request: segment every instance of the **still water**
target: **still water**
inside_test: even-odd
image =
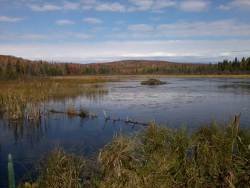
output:
[[[213,120],[225,124],[236,114],[241,113],[241,127],[250,128],[250,79],[200,78],[164,78],[160,79],[170,84],[157,86],[141,86],[139,79],[117,82],[107,83],[103,86],[107,88],[108,92],[96,94],[95,96],[86,96],[60,101],[52,101],[45,105],[47,109],[65,110],[69,106],[73,106],[78,109],[83,107],[89,111],[98,115],[96,119],[82,119],[78,117],[72,118],[62,114],[48,114],[42,117],[40,124],[33,124],[25,123],[24,125],[16,124],[9,125],[0,120],[0,187],[7,187],[7,156],[9,152],[13,155],[17,181],[23,181],[34,176],[35,167],[41,158],[56,147],[64,148],[67,151],[85,155],[86,156],[93,156],[117,134],[133,134],[143,129],[141,126],[132,126],[122,123],[105,122],[103,112],[104,111],[113,118],[131,119],[142,122],[148,122],[153,121],[162,126],[166,126],[174,128],[186,127],[190,132],[199,126],[205,125]]]

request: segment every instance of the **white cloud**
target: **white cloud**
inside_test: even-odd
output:
[[[143,32],[150,32],[154,30],[154,27],[150,25],[144,24],[137,24],[133,25],[129,25],[128,27],[128,30],[134,32],[138,32],[138,34],[141,34]]]
[[[218,6],[220,7],[217,7],[222,10],[229,10],[233,8],[248,9],[250,9],[250,1],[248,0],[234,0],[226,4],[222,4]]]
[[[51,4],[47,4],[41,5],[33,4],[28,6],[32,9],[31,10],[40,12],[51,11],[57,11],[62,9],[63,8],[57,5]]]
[[[106,60],[106,61],[114,59],[134,58],[138,57],[141,58],[148,57],[146,58],[161,56],[165,57],[166,60],[173,58],[177,60],[183,60],[188,61],[205,59],[210,60],[226,58],[221,56],[227,55],[229,57],[249,55],[249,51],[243,51],[249,48],[250,40],[174,40],[162,40],[160,41],[128,41],[124,42],[118,41],[114,41],[95,43],[94,42],[81,44],[77,43],[56,44],[39,44],[18,44],[12,45],[0,44],[0,54],[9,54],[26,58],[37,59],[69,61],[77,58],[80,61],[84,61],[93,62],[97,60]],[[235,50],[239,51],[235,54]]]
[[[176,4],[177,3],[173,0],[129,0],[129,1],[133,6],[128,8],[128,11],[142,11],[155,10],[159,10],[175,6]]]
[[[18,17],[14,17],[4,16],[0,16],[0,22],[10,22],[10,23],[22,21],[23,19],[24,18]]]
[[[14,42],[18,41],[19,42],[23,42],[28,40],[29,42],[31,41],[35,41],[39,42],[44,41],[42,42],[49,41],[64,41],[77,39],[86,40],[92,38],[93,38],[93,36],[87,33],[81,32],[56,32],[54,33],[45,34],[29,33],[24,34],[16,33],[1,33],[0,38],[0,40],[6,40],[13,42],[14,40]]]
[[[74,21],[65,19],[61,20],[57,20],[56,23],[57,25],[62,26],[67,25],[71,25],[75,24]]]
[[[84,18],[83,21],[89,24],[101,24],[102,22],[103,21],[97,18],[90,17],[88,18]]]
[[[126,10],[125,6],[119,3],[115,2],[116,3],[98,3],[95,8],[95,10],[99,11],[103,11],[118,12],[124,12]]]
[[[59,4],[47,4],[49,3],[41,4],[33,2],[32,1],[33,4],[32,5],[30,1],[28,4],[28,6],[34,11],[38,11],[42,12],[49,11],[68,10],[76,10],[81,8],[84,10],[94,10],[99,11],[118,12],[125,12],[126,10],[126,6],[120,3],[116,2],[103,1],[89,0],[83,0],[81,1],[74,2],[68,1],[63,2],[65,3]]]
[[[53,4],[45,3],[43,4],[35,3],[35,1],[31,1],[28,6],[34,11],[47,11],[70,10],[75,10],[80,9],[87,10],[91,10],[107,12],[124,12],[147,11],[161,11],[167,8],[176,8],[184,11],[197,12],[207,10],[210,4],[210,0],[183,0],[179,1],[175,0],[128,0],[128,3],[123,3],[115,1],[87,0],[83,0],[75,2],[67,1],[61,4]],[[234,0],[239,4],[248,4],[243,2],[245,0]]]
[[[219,5],[218,9],[223,10],[230,10],[232,8],[228,5],[220,4],[222,5]]]
[[[129,2],[130,2],[136,6],[135,10],[146,10],[150,9],[153,5],[154,4],[154,0],[129,0]]]
[[[198,12],[203,11],[207,9],[208,9],[210,3],[208,2],[210,1],[204,0],[185,0],[181,2],[180,1],[180,6],[179,8],[184,11],[193,12]]]
[[[28,7],[33,11],[42,12],[51,11],[68,10],[75,10],[79,9],[81,4],[76,2],[77,3],[73,2],[65,1],[64,3],[59,5],[60,4],[53,4],[45,3],[43,4],[35,3],[35,1],[30,1],[32,2],[28,2]]]
[[[154,5],[153,6],[153,10],[157,10],[166,8],[170,7],[174,7],[176,4],[176,2],[171,0],[156,0]]]
[[[233,6],[241,8],[250,8],[250,1],[248,0],[235,0],[230,3],[232,7]]]
[[[95,6],[97,2],[95,1],[97,0],[86,0],[82,1],[82,8],[83,10],[87,10],[94,9]]]
[[[130,36],[150,38],[168,37],[181,38],[186,37],[184,38],[197,37],[250,37],[250,25],[246,23],[242,23],[235,20],[219,20],[217,21],[212,21],[208,22],[204,21],[196,22],[185,22],[183,21],[174,23],[166,24],[161,24],[154,27],[150,25],[141,24],[133,25],[128,26],[128,31],[131,31],[122,37],[126,38]]]
[[[63,6],[64,9],[67,10],[75,10],[79,9],[80,5],[80,3],[66,2],[65,2]]]

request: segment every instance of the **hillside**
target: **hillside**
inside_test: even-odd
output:
[[[61,63],[41,61],[33,61],[11,56],[0,55],[0,79],[14,79],[22,77],[39,76],[78,75],[94,75],[103,74],[107,75],[120,74],[210,74],[249,73],[250,69],[250,58],[244,58],[239,62],[236,58],[233,62],[224,60],[222,63],[214,64],[199,64],[181,63],[177,63],[165,61],[143,60],[126,60],[113,62],[101,63],[84,64],[68,63]]]

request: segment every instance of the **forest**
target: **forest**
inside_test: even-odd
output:
[[[3,80],[15,79],[27,77],[36,77],[54,76],[77,75],[115,75],[122,74],[120,75],[139,74],[246,74],[250,73],[250,57],[246,58],[230,60],[225,60],[222,62],[206,64],[190,63],[176,63],[164,61],[140,60],[128,60],[106,63],[81,64],[71,63],[64,63],[41,61],[33,61],[15,57],[9,56],[0,55],[0,79]]]

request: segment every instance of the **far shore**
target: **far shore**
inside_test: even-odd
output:
[[[69,76],[58,76],[52,77],[50,78],[57,79],[82,79],[101,78],[106,79],[109,81],[113,81],[123,79],[143,78],[242,78],[242,79],[246,78],[250,78],[250,74],[205,74],[201,75],[195,74],[147,74],[143,75],[87,75]]]

